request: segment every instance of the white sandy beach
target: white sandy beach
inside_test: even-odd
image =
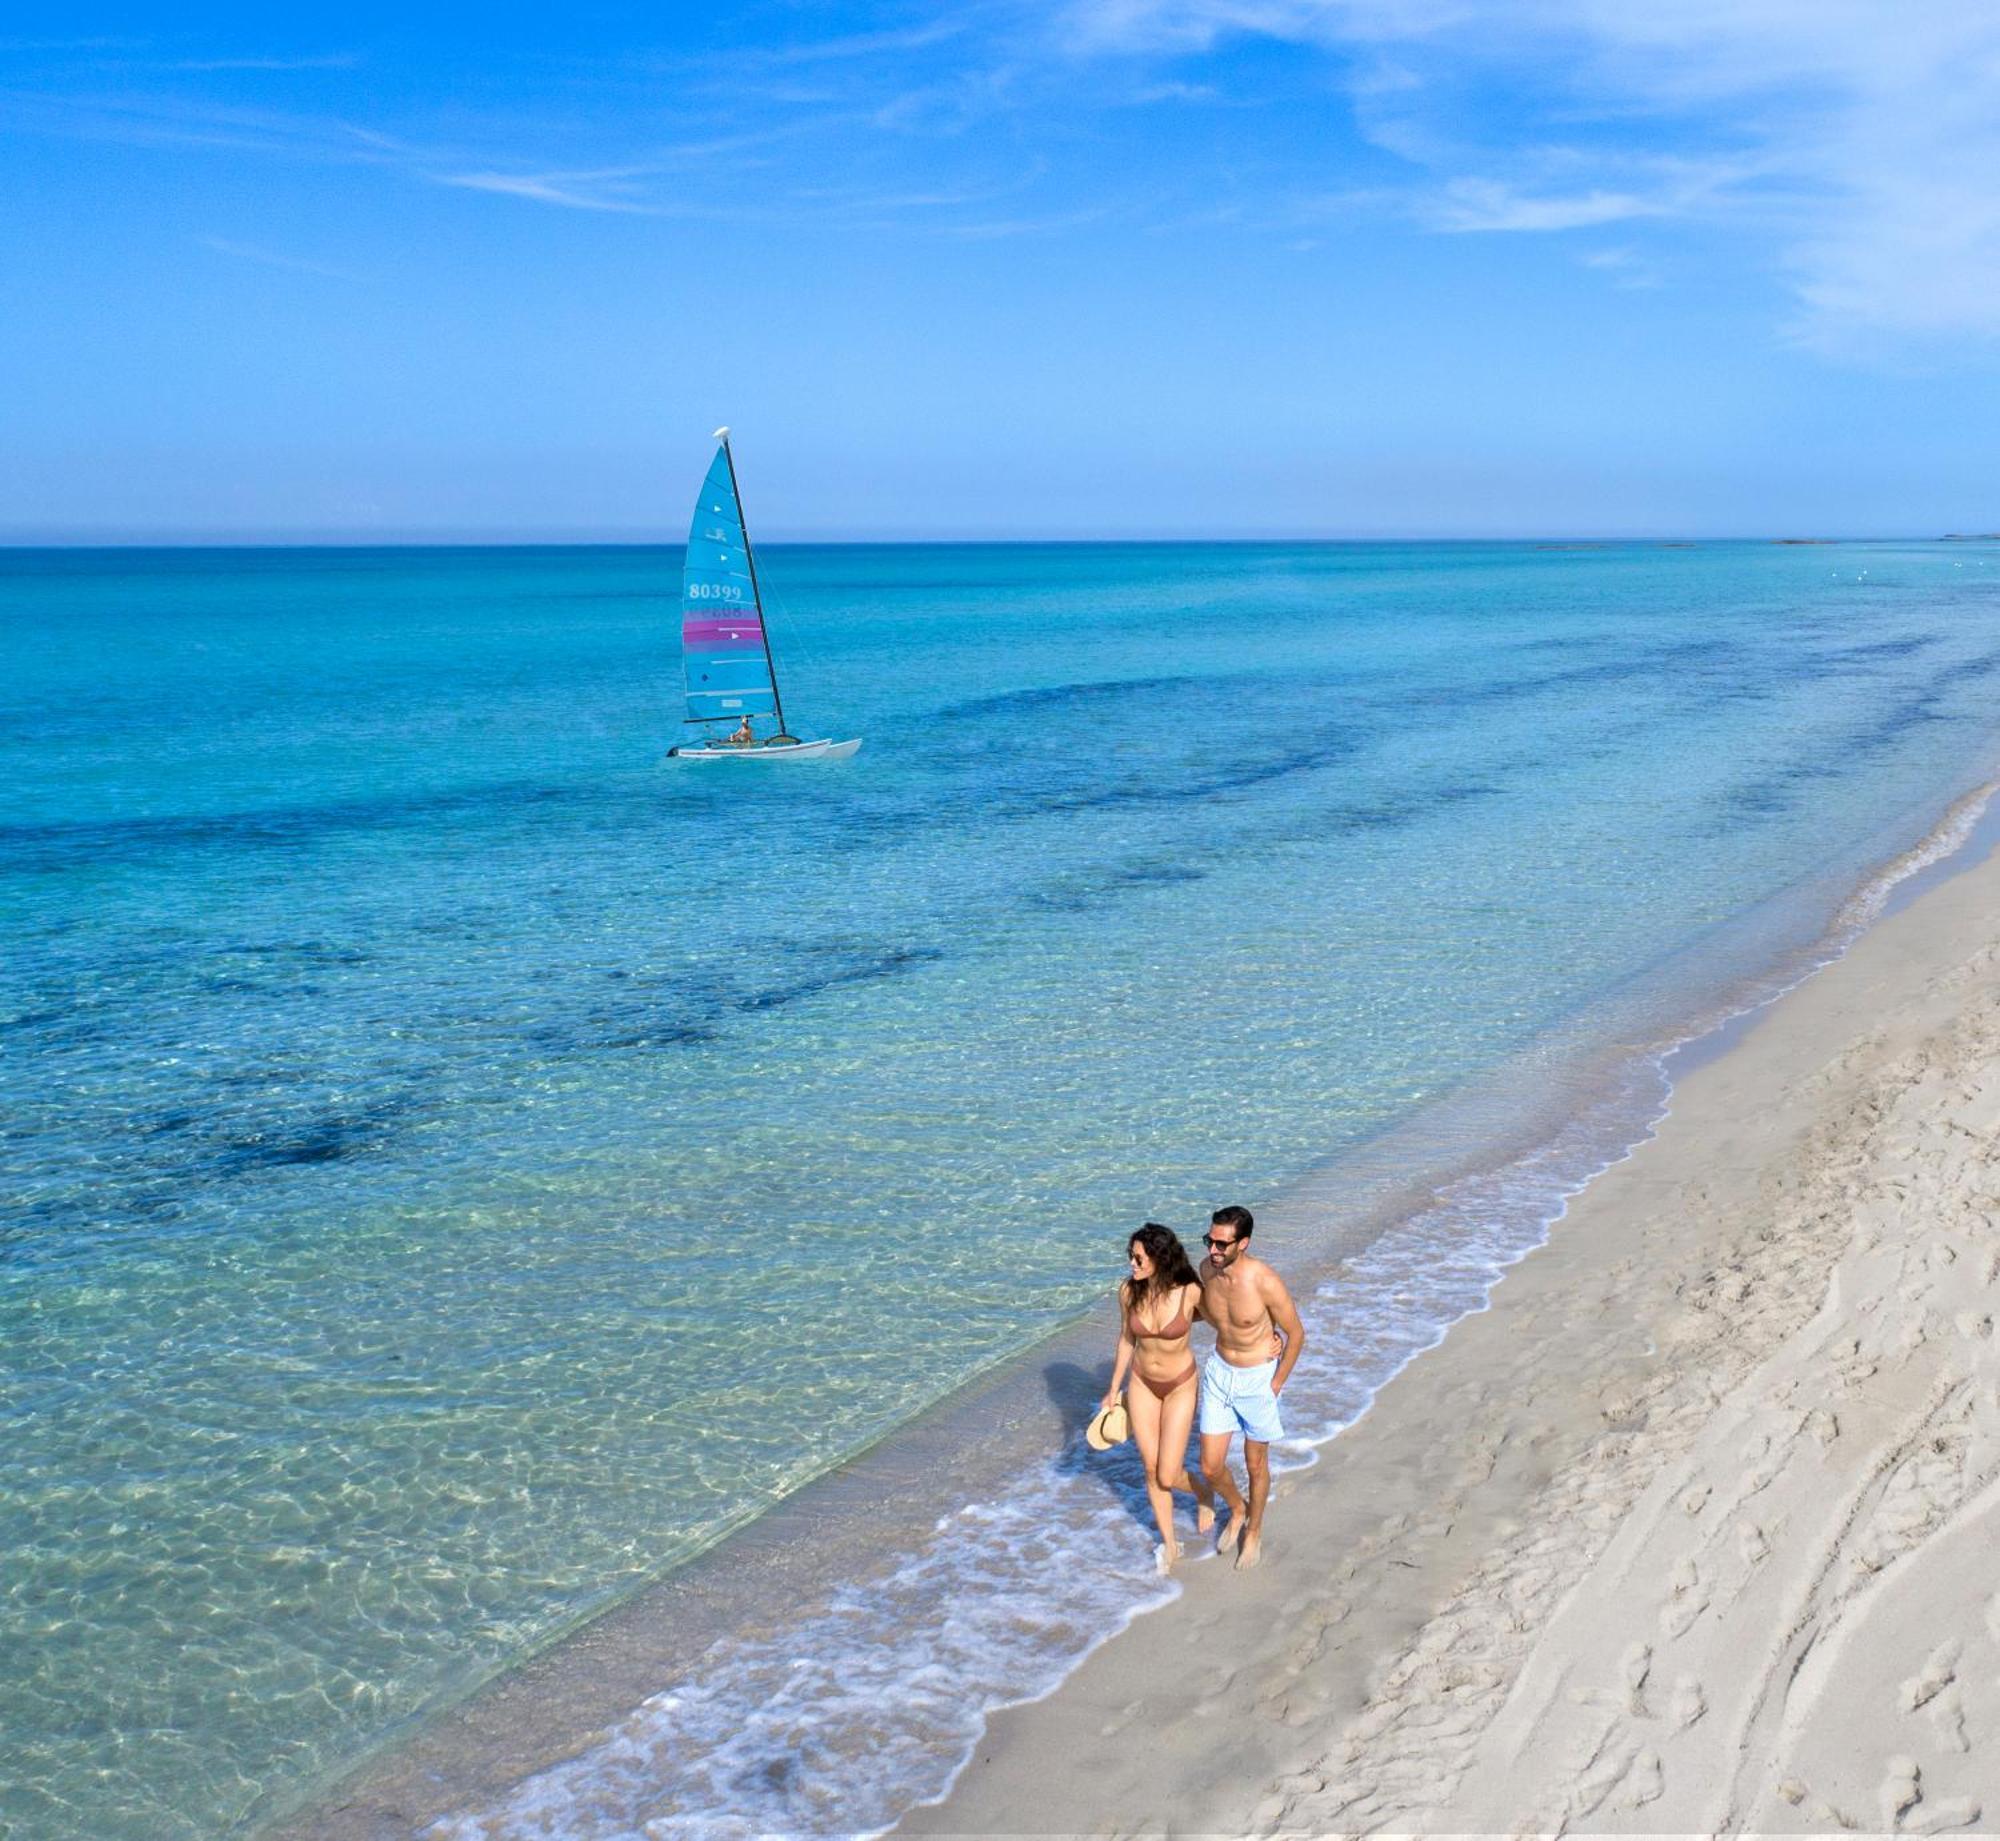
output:
[[[1261,1571],[1191,1567],[1185,1597],[1104,1647],[1051,1698],[1001,1714],[949,1798],[906,1819],[899,1834],[1120,1834],[1985,1831],[2000,1825],[2000,1174],[2000,863],[1989,860],[1933,887],[1763,1014],[1732,1048],[1684,1077],[1657,1137],[1596,1181],[1480,1314],[1398,1377],[1313,1469],[1279,1480]]]

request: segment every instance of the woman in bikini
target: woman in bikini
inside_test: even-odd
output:
[[[1198,1372],[1188,1339],[1203,1292],[1185,1250],[1169,1227],[1147,1222],[1128,1242],[1130,1275],[1118,1288],[1120,1331],[1113,1377],[1101,1407],[1114,1405],[1129,1375],[1136,1383],[1126,1400],[1131,1427],[1146,1469],[1147,1492],[1162,1539],[1157,1562],[1162,1572],[1170,1570],[1180,1555],[1173,1522],[1173,1490],[1185,1490],[1198,1497],[1197,1530],[1206,1532],[1214,1524],[1214,1494],[1204,1478],[1188,1473],[1186,1458],[1198,1391]]]

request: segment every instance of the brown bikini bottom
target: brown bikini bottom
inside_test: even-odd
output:
[[[1166,1400],[1197,1375],[1199,1366],[1192,1359],[1184,1372],[1164,1383],[1155,1381],[1146,1376],[1135,1373],[1133,1378],[1140,1381],[1161,1400]]]

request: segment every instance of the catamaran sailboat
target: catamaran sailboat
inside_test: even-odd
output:
[[[847,758],[858,750],[861,740],[803,740],[787,730],[726,428],[714,433],[720,445],[704,482],[691,525],[684,566],[682,630],[687,723],[737,725],[728,738],[707,737],[669,749],[669,758],[684,761],[774,761]],[[754,734],[753,717],[774,716],[778,733],[761,739]]]

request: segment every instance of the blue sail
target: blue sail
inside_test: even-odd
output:
[[[777,698],[760,606],[749,564],[747,539],[726,446],[719,448],[702,487],[691,524],[684,566],[682,628],[687,716],[690,721],[730,720],[777,713]]]

